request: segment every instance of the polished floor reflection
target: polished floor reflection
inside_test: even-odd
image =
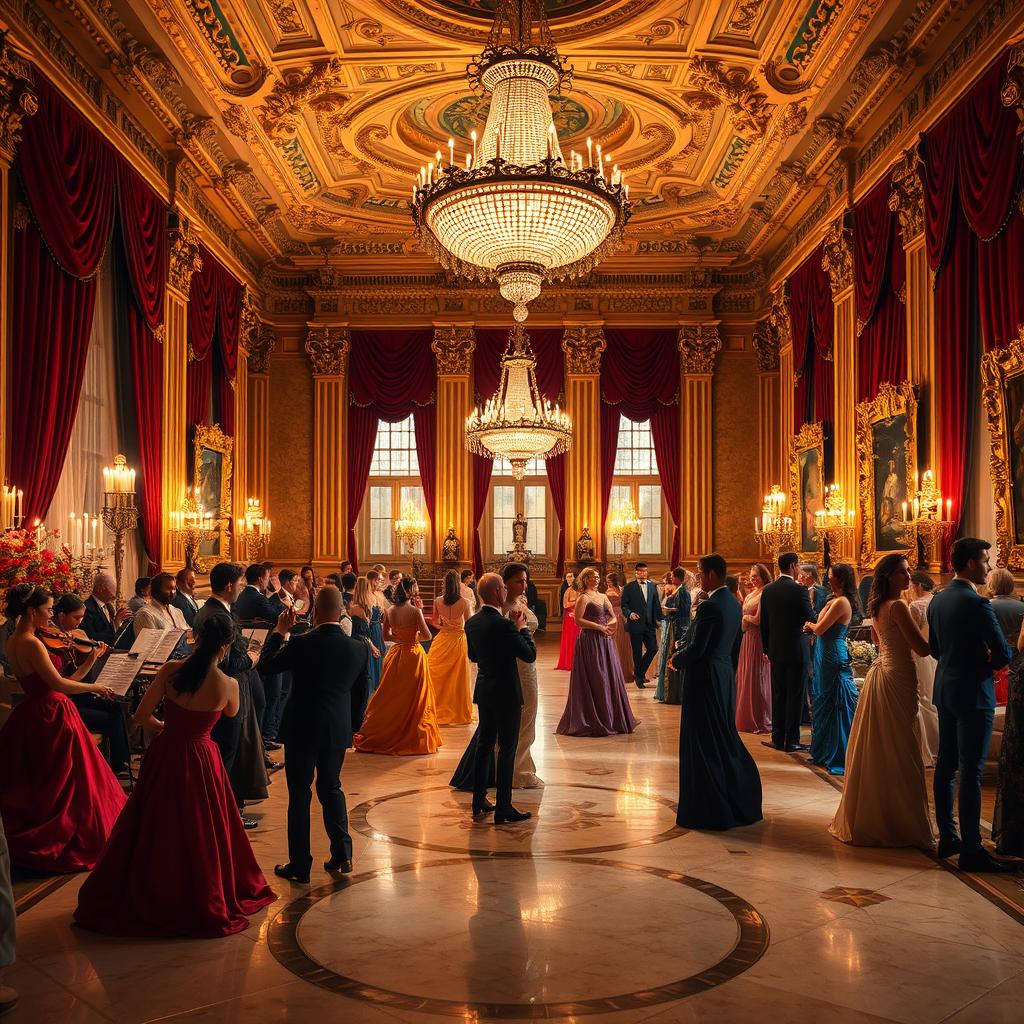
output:
[[[641,725],[634,735],[588,740],[554,736],[567,688],[567,674],[553,672],[557,636],[541,642],[541,713],[535,754],[546,789],[516,794],[536,818],[525,825],[500,830],[470,821],[467,797],[445,786],[473,727],[447,728],[440,753],[419,759],[350,754],[345,773],[355,837],[356,875],[337,882],[318,869],[309,888],[273,881],[282,898],[240,935],[213,941],[144,942],[109,939],[70,928],[79,879],[49,894],[19,918],[19,964],[8,973],[23,999],[9,1020],[79,1022],[208,1021],[359,1022],[555,1019],[601,1022],[792,1021],[1017,1022],[1024,997],[1024,927],[919,851],[853,850],[833,841],[825,831],[840,794],[807,768],[747,737],[765,782],[765,822],[720,836],[674,828],[677,710],[654,703],[651,690],[630,692]],[[251,840],[268,878],[284,852],[284,784],[279,776]],[[317,865],[327,852],[324,838],[314,834]]]

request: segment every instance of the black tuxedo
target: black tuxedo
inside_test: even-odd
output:
[[[621,610],[624,620],[624,627],[630,638],[633,656],[634,680],[638,686],[643,686],[647,670],[657,654],[657,624],[663,617],[660,599],[655,583],[650,580],[645,581],[647,594],[646,599],[639,581],[633,580],[623,588],[621,599]],[[635,621],[628,617],[635,613],[638,617]]]
[[[274,740],[277,727],[276,721],[282,689],[282,679],[280,673],[262,673],[257,670],[250,673],[250,683],[260,731],[266,741]],[[257,623],[276,624],[278,614],[272,601],[254,585],[249,584],[239,594],[232,608],[232,613],[237,621],[244,623]]]
[[[760,628],[764,650],[770,661],[772,697],[772,743],[780,748],[798,745],[800,741],[800,719],[809,653],[803,630],[804,624],[815,619],[807,587],[786,576],[781,576],[765,587],[762,594]]]
[[[523,697],[516,659],[532,664],[536,658],[536,648],[527,628],[520,630],[494,606],[485,606],[468,620],[465,627],[469,657],[479,668],[473,698],[479,709],[478,743],[474,777],[474,808],[485,800],[492,753],[497,742],[496,809],[499,814],[511,808],[513,776]]]
[[[180,590],[176,590],[174,597],[170,603],[181,611],[188,627],[192,628],[198,609],[198,605],[194,598],[186,594]]]
[[[260,621],[276,625],[277,617],[274,611],[274,607],[269,599],[252,584],[246,586],[238,596],[232,609],[232,613],[238,621],[247,623]]]
[[[369,647],[344,635],[339,624],[324,624],[291,639],[286,646],[276,630],[268,638],[257,667],[274,676],[290,671],[293,683],[282,715],[280,735],[285,745],[285,769],[289,795],[288,814],[289,865],[300,873],[308,872],[312,859],[310,849],[310,793],[315,773],[317,797],[321,805],[332,858],[352,860],[352,848],[345,796],[339,780],[346,750],[352,745],[353,733],[361,727],[369,693]]]
[[[103,642],[112,648],[114,644],[116,635],[115,626],[104,610],[104,606],[91,594],[85,603],[85,613],[81,627],[88,637],[94,641]],[[108,608],[113,609],[112,603]]]

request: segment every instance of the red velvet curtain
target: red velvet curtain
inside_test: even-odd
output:
[[[379,420],[398,423],[413,414],[417,454],[425,503],[432,523],[435,515],[436,473],[436,435],[434,395],[436,372],[432,349],[433,329],[386,332],[353,331],[349,367],[349,387],[348,504],[350,520],[348,558],[358,565],[358,551],[355,524],[364,500]]]
[[[219,297],[219,277],[216,263],[205,247],[201,247],[202,269],[191,276],[187,317],[188,345],[189,350],[187,370],[186,421],[190,427],[210,420],[210,398],[212,382],[212,357]]]
[[[24,490],[24,513],[28,522],[45,516],[59,482],[80,397],[95,305],[95,275],[112,233],[115,153],[75,110],[61,98],[45,78],[38,78],[39,113],[25,121],[25,132],[18,156],[19,176],[34,222],[15,232],[13,270],[11,379],[18,384],[12,388],[10,420],[16,441],[10,447],[10,480]]]
[[[818,246],[789,277],[790,308],[793,342],[793,360],[798,379],[794,395],[794,431],[806,422],[832,422],[834,406],[834,375],[831,353],[834,324],[834,308],[829,277],[822,266],[823,246]]]
[[[145,548],[151,563],[160,566],[162,520],[162,441],[163,351],[153,332],[164,320],[164,300],[167,271],[167,210],[157,195],[125,163],[118,163],[118,184],[121,231],[126,266],[133,298],[127,312],[127,318],[135,399],[135,414],[140,460],[140,524]]]
[[[231,436],[235,436],[235,388],[240,326],[240,317],[243,294],[243,286],[221,264],[218,285],[218,339],[216,367],[214,377],[215,394],[220,422],[225,433]]]

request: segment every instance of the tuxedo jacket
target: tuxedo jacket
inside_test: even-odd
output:
[[[700,604],[695,615],[684,646],[671,661],[675,669],[686,669],[686,685],[691,686],[702,677],[713,678],[719,682],[728,680],[733,672],[732,655],[735,639],[740,630],[742,622],[742,606],[725,586],[717,590],[705,601]]]
[[[928,605],[929,646],[937,662],[932,700],[937,707],[956,712],[993,709],[995,705],[993,672],[1009,664],[1012,656],[989,600],[978,593],[970,583],[954,579],[944,590],[934,596]]]
[[[91,594],[85,603],[85,613],[81,627],[88,637],[95,641],[102,642],[112,647],[115,641],[116,633],[115,627],[106,614],[102,604]]]
[[[523,703],[523,696],[516,658],[530,664],[536,660],[536,648],[528,629],[517,630],[514,624],[496,608],[486,605],[467,621],[465,626],[469,659],[479,666],[473,699],[475,704],[496,707],[520,707]]]
[[[216,617],[226,620],[231,626],[234,639],[226,657],[220,664],[220,668],[228,675],[237,679],[252,668],[248,653],[248,643],[238,631],[236,622],[232,615],[218,599],[211,596],[197,612],[193,621],[193,630],[196,634],[208,619]]]
[[[807,587],[788,576],[781,576],[776,580],[767,585],[762,592],[760,616],[760,628],[764,651],[774,664],[804,665],[810,653],[804,638],[803,627],[805,623],[815,619]]]
[[[193,598],[177,589],[175,595],[172,600],[171,604],[182,612],[187,625],[191,628],[192,627],[199,608],[198,604]]]
[[[369,648],[364,642],[345,636],[339,624],[324,624],[291,639],[285,645],[283,636],[275,631],[269,635],[257,666],[260,672],[269,675],[291,671],[292,683],[282,714],[278,737],[288,746],[315,749],[328,745],[333,749],[343,751],[352,745],[353,737],[362,724],[369,693]]]
[[[270,600],[254,586],[248,584],[238,596],[231,610],[237,621],[244,622],[262,621],[275,625],[278,617]]]
[[[626,631],[632,633],[642,633],[656,629],[657,623],[663,619],[661,603],[656,584],[650,580],[646,581],[647,601],[644,600],[643,591],[638,581],[632,580],[622,589],[621,606]],[[628,618],[633,612],[640,617],[635,620]]]

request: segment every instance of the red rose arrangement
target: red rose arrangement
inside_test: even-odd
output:
[[[71,564],[71,551],[60,541],[59,532],[53,531],[37,536],[37,531],[32,529],[11,529],[0,533],[0,592],[5,593],[11,587],[24,581],[44,587],[52,593],[61,594],[76,591],[77,582]]]

